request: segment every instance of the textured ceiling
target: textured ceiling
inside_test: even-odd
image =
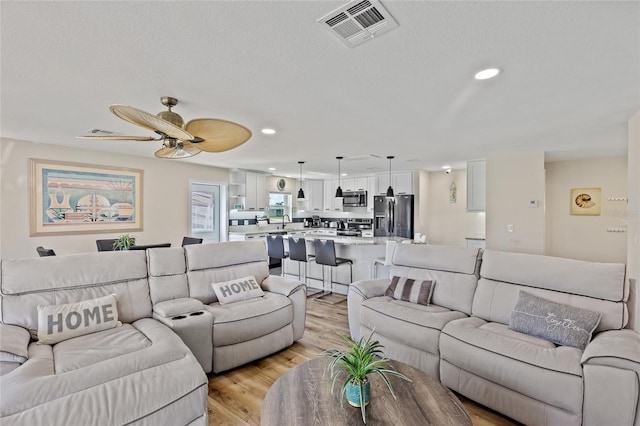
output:
[[[109,112],[108,105],[116,103],[131,105],[153,113],[163,111],[159,96],[174,96],[181,102],[174,110],[185,118],[216,117],[241,123],[253,130],[254,136],[241,148],[221,154],[203,153],[187,161],[218,166],[265,170],[274,166],[277,174],[298,176],[298,160],[305,160],[305,177],[335,177],[337,155],[361,158],[343,162],[342,170],[352,175],[388,171],[387,155],[397,155],[393,169],[439,169],[443,164],[464,165],[464,161],[515,151],[544,151],[551,160],[626,154],[626,122],[640,107],[640,2],[588,2],[508,2],[387,1],[383,3],[400,27],[360,46],[348,49],[315,21],[346,2],[305,1],[151,2],[0,2],[1,36],[1,137],[126,153],[151,157],[160,142],[109,142],[78,140],[74,137],[94,127],[126,134],[149,135],[147,131],[118,119]],[[471,78],[476,71],[488,66],[500,66],[505,72],[494,80],[480,82]],[[274,137],[261,134],[259,130],[267,125],[279,131]],[[369,153],[383,158],[360,159]]]

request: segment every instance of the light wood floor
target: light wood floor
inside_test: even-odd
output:
[[[339,335],[349,335],[347,312],[347,306],[345,302],[333,306],[308,299],[305,334],[302,339],[288,348],[270,356],[219,375],[211,374],[209,380],[208,402],[209,416],[209,425],[259,425],[261,406],[267,392],[276,379],[292,367],[316,357],[319,353],[328,348],[344,348],[345,345]],[[512,421],[461,396],[459,397],[469,412],[475,426],[498,425],[515,425]]]

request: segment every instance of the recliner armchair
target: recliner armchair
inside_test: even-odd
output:
[[[301,281],[270,275],[266,247],[262,241],[240,241],[198,245],[188,245],[183,248],[153,249],[148,250],[148,271],[154,312],[153,317],[172,328],[190,348],[200,363],[204,371],[219,373],[274,353],[289,346],[301,338],[304,332],[306,312],[306,287]],[[253,275],[266,295],[262,297],[220,305],[211,284]]]

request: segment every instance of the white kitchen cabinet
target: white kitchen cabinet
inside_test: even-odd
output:
[[[258,173],[256,175],[256,186],[255,184],[256,192],[256,208],[260,209],[261,208],[267,208],[268,204],[269,204],[268,199],[268,195],[266,187],[266,175]]]
[[[486,207],[486,160],[479,160],[477,161],[471,161],[467,162],[467,211],[485,211]]]
[[[368,192],[368,178],[366,177],[359,177],[354,179],[354,190],[367,190]]]
[[[266,177],[264,174],[247,171],[245,172],[246,178],[246,182],[245,184],[246,188],[245,209],[264,210],[268,204],[267,200],[266,185]]]
[[[403,193],[408,194],[413,194],[413,171],[403,171],[401,172],[393,172],[391,175],[392,182],[391,183],[395,194],[399,194]],[[389,186],[389,173],[385,174],[380,174],[376,176],[377,180],[376,195],[385,194]]]
[[[373,212],[374,210],[374,196],[377,195],[376,192],[376,186],[377,182],[376,177],[372,176],[371,176],[367,178],[367,211]]]
[[[404,171],[402,172],[393,173],[392,176],[394,180],[393,183],[394,192],[397,194],[413,194],[413,171]]]
[[[337,211],[343,211],[342,198],[336,198],[335,194],[338,184],[338,180],[336,179],[334,180],[325,180],[324,183],[324,191],[323,189],[324,197],[323,204],[324,210]]]
[[[324,182],[321,180],[308,180],[309,184],[308,185],[309,194],[305,194],[309,200],[308,206],[308,210],[315,211],[319,211],[324,209]]]
[[[356,189],[355,186],[355,179],[353,178],[341,178],[340,183],[341,188],[345,191],[353,191]]]
[[[249,171],[239,170],[235,170],[230,173],[229,196],[231,206],[237,204],[241,204],[245,210],[256,210],[265,209],[268,204],[266,186],[266,176],[263,174]]]

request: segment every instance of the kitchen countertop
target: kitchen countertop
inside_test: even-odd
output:
[[[393,241],[400,242],[409,239],[398,237],[367,237],[333,236],[322,234],[308,234],[298,236],[303,237],[311,242],[312,239],[317,238],[328,240],[328,239],[333,240],[336,244],[349,245],[386,245],[387,241]],[[289,235],[283,235],[283,238],[296,237],[296,233],[295,232]]]
[[[385,245],[387,241],[402,241],[407,240],[406,238],[396,237],[365,237],[343,236],[334,236],[313,232],[314,229],[321,230],[335,230],[335,228],[304,228],[300,229],[263,229],[261,230],[253,229],[245,231],[230,231],[229,235],[241,236],[267,234],[277,232],[288,232],[288,234],[283,236],[286,240],[289,236],[300,237],[304,237],[310,240],[317,238],[334,240],[336,244],[351,245]]]

